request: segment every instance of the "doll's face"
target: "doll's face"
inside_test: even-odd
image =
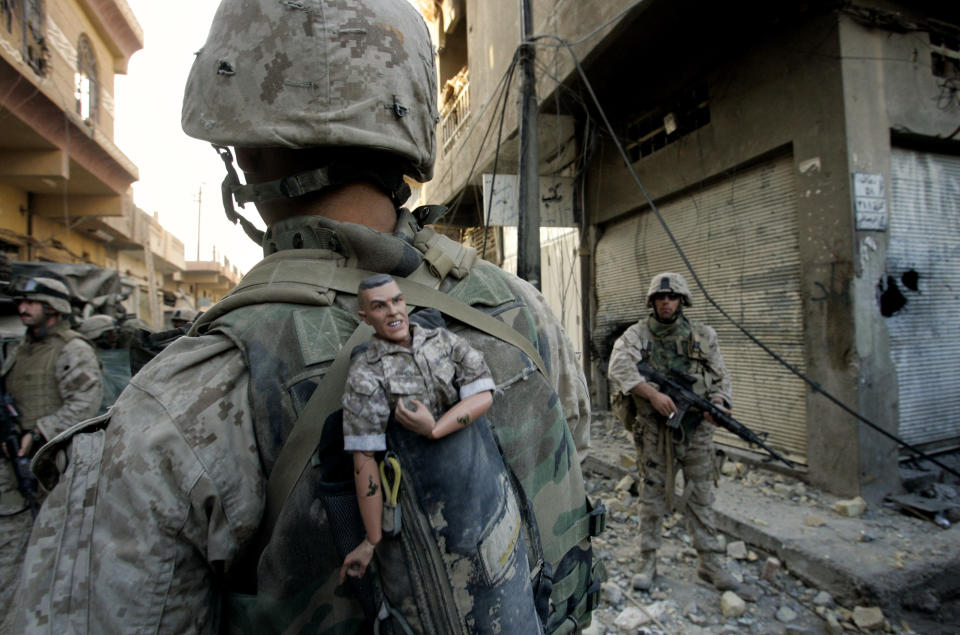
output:
[[[394,280],[381,286],[360,291],[358,297],[360,309],[359,314],[365,322],[373,327],[377,336],[388,341],[409,346],[411,339],[406,304],[403,294]]]

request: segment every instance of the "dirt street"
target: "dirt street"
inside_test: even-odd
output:
[[[606,633],[840,633],[845,632],[960,633],[960,607],[955,584],[944,585],[942,579],[922,579],[924,567],[944,555],[943,545],[957,544],[960,528],[941,529],[929,521],[906,516],[898,510],[872,505],[859,517],[844,517],[834,509],[838,499],[796,480],[761,469],[727,464],[728,476],[721,476],[717,507],[726,507],[717,524],[728,532],[722,536],[727,552],[724,561],[740,584],[733,599],[696,578],[697,559],[680,512],[668,517],[663,524],[664,545],[658,554],[657,579],[649,591],[634,590],[632,583],[639,551],[637,537],[639,507],[635,481],[622,475],[634,473],[632,443],[620,424],[602,411],[594,419],[591,456],[584,464],[589,495],[608,506],[608,528],[593,544],[609,570],[600,608],[594,612],[594,623],[584,632],[590,635]],[[790,565],[775,556],[773,545],[786,545]],[[909,597],[898,598],[897,588]]]

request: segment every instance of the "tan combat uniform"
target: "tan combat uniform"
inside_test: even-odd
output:
[[[37,430],[48,440],[72,425],[95,415],[101,401],[102,381],[99,360],[91,344],[70,329],[67,323],[62,321],[49,328],[43,340],[34,340],[27,331],[5,364],[4,385],[15,401],[20,415],[20,424],[24,431]],[[0,517],[0,615],[6,615],[10,609],[33,520],[29,512],[25,511],[16,515]],[[22,498],[18,492],[16,476],[9,460],[0,456],[0,495],[4,502],[2,512],[9,513],[22,507]]]
[[[352,361],[343,398],[345,451],[380,451],[386,449],[385,430],[398,399],[418,399],[429,409],[436,420],[454,404],[473,395],[496,388],[482,355],[461,338],[446,329],[430,329],[411,323],[412,345],[408,347],[373,337],[368,347]]]
[[[713,425],[700,419],[699,413],[686,417],[678,429],[668,428],[663,419],[644,398],[634,398],[638,412],[638,425],[635,433],[642,476],[640,545],[643,552],[656,550],[661,545],[661,521],[667,510],[668,486],[672,486],[676,467],[682,467],[686,485],[684,496],[688,497],[685,512],[689,533],[698,552],[715,552],[719,550],[713,516]],[[646,381],[638,372],[637,363],[644,361],[666,375],[672,368],[696,377],[694,392],[707,399],[721,398],[728,407],[732,404],[730,377],[718,346],[715,330],[708,326],[681,316],[673,325],[664,325],[649,317],[631,326],[615,343],[610,358],[608,374],[616,389],[629,398],[631,388]]]
[[[264,316],[253,323],[266,333],[255,351],[238,349],[238,341],[219,333],[178,339],[134,377],[118,399],[105,428],[72,437],[69,468],[45,502],[28,553],[13,631],[24,632],[214,632],[220,610],[222,577],[255,542],[264,507],[266,475],[292,421],[270,419],[280,413],[268,400],[282,397],[286,408],[300,409],[308,396],[293,386],[283,396],[254,387],[259,355],[275,355],[280,341],[293,342],[321,377],[333,356],[323,351],[328,344],[339,347],[356,324],[356,296],[337,292],[334,306],[322,307],[267,302],[250,308]],[[339,627],[351,633],[362,616],[337,587],[337,569],[342,559],[329,540],[316,539],[325,528],[324,515],[303,477],[285,506],[274,535],[299,526],[305,542],[272,541],[262,557],[268,562],[286,561],[284,571],[259,571],[259,601],[275,603],[263,609],[271,615],[310,622],[310,630]],[[492,427],[541,426],[558,412],[580,443],[589,437],[589,396],[570,342],[534,287],[481,262],[465,280],[504,280],[507,286],[492,303],[510,297],[536,322],[531,333],[550,368],[548,381],[559,396],[559,407],[532,398],[531,369],[492,368],[503,395],[487,414]],[[487,357],[514,348],[470,328],[460,333]],[[541,442],[522,437],[523,446],[506,450],[521,457],[513,466],[520,479],[537,477],[525,451]],[[285,262],[310,264],[303,250],[277,253],[257,267],[283,273]],[[318,286],[340,257],[334,253],[315,250]],[[290,563],[289,550],[306,548],[321,551]],[[544,488],[545,504],[561,498],[554,489]],[[516,329],[530,329],[530,322],[517,321]],[[324,297],[311,288],[310,297]],[[554,449],[558,441],[544,439]],[[540,461],[534,449],[529,459]]]

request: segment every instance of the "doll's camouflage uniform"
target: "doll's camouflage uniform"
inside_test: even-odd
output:
[[[141,370],[118,399],[109,419],[50,443],[35,468],[48,484],[57,479],[57,463],[67,466],[41,512],[28,553],[14,632],[214,632],[224,620],[235,631],[355,633],[363,617],[359,605],[336,580],[341,561],[321,499],[328,482],[352,482],[351,462],[338,435],[340,411],[283,506],[270,537],[259,537],[267,479],[300,412],[359,322],[355,294],[335,290],[339,272],[359,269],[431,281],[441,292],[503,321],[533,343],[546,363],[545,376],[517,347],[461,323],[450,326],[484,355],[501,396],[485,414],[539,522],[545,565],[553,572],[553,616],[588,619],[595,590],[589,537],[598,519],[590,516],[577,454],[589,438],[589,393],[571,345],[539,292],[416,221],[402,209],[393,234],[317,216],[299,216],[271,223],[261,241],[266,257],[246,275],[238,288],[195,323],[195,336],[179,339]],[[242,147],[326,148],[330,153],[357,148],[402,159],[403,174],[424,182],[432,176],[436,114],[434,54],[424,22],[404,0],[306,0],[225,0],[218,10],[206,44],[198,54],[185,93],[182,125],[188,134],[211,142]],[[282,180],[285,193],[334,175],[316,170]],[[268,183],[230,188],[234,198],[256,202]]]
[[[345,447],[348,451],[389,449],[399,461],[403,475],[399,500],[403,519],[399,536],[385,535],[376,548],[377,568],[383,595],[415,632],[426,632],[433,613],[424,609],[431,596],[418,597],[418,590],[426,585],[450,587],[441,621],[464,633],[542,633],[534,599],[527,550],[519,535],[521,524],[520,504],[485,417],[479,418],[462,429],[437,440],[426,439],[403,428],[391,415],[399,400],[420,400],[436,419],[459,401],[496,387],[481,353],[446,328],[428,328],[411,321],[411,346],[372,337],[367,347],[353,357],[343,397]]]
[[[6,362],[3,371],[6,390],[15,398],[20,417],[20,425],[24,431],[36,430],[49,440],[72,425],[94,415],[100,403],[102,390],[100,364],[91,344],[69,328],[68,322],[61,321],[48,328],[44,339],[36,340],[27,332]],[[23,512],[14,516],[0,517],[0,615],[8,614],[32,524],[31,513]],[[12,467],[6,458],[0,456],[0,500],[4,501],[0,514],[22,509],[23,503]]]
[[[697,395],[712,400],[719,397],[728,407],[732,404],[731,381],[720,351],[714,329],[697,321],[688,320],[682,313],[673,324],[662,324],[651,315],[630,326],[615,343],[610,358],[608,373],[614,388],[636,404],[637,420],[634,432],[642,478],[640,533],[640,551],[651,557],[661,544],[661,523],[672,496],[675,469],[674,462],[683,468],[687,502],[684,512],[693,544],[704,562],[714,565],[712,554],[719,551],[712,507],[714,500],[713,425],[701,421],[702,413],[689,411],[677,428],[669,428],[647,400],[630,395],[631,388],[646,381],[639,373],[636,365],[643,360],[664,374],[673,369],[694,376],[696,381],[692,389]],[[686,305],[690,304],[686,283],[676,274],[660,274],[678,277],[683,286],[675,283]],[[652,285],[647,301],[659,290]]]
[[[373,337],[366,348],[352,360],[343,399],[345,450],[350,451],[362,450],[375,451],[385,450],[385,429],[399,399],[416,399],[422,401],[436,420],[454,404],[475,394],[496,388],[481,354],[461,338],[444,329],[428,328],[410,323],[412,342],[410,348]]]

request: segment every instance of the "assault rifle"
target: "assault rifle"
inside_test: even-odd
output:
[[[22,435],[19,423],[19,413],[16,409],[12,395],[4,392],[0,397],[0,445],[11,463],[17,482],[18,488],[26,504],[25,509],[29,509],[32,516],[36,517],[38,511],[36,498],[37,490],[37,482],[30,469],[30,459],[25,456],[18,456]]]
[[[672,419],[678,426],[688,409],[693,408],[709,414],[716,423],[750,444],[758,446],[764,450],[772,457],[793,468],[795,464],[767,446],[762,438],[750,429],[737,421],[713,403],[697,395],[691,389],[697,379],[689,375],[675,370],[670,371],[670,378],[664,375],[645,362],[640,362],[637,366],[640,373],[644,378],[658,385],[660,391],[672,399],[679,413]]]

